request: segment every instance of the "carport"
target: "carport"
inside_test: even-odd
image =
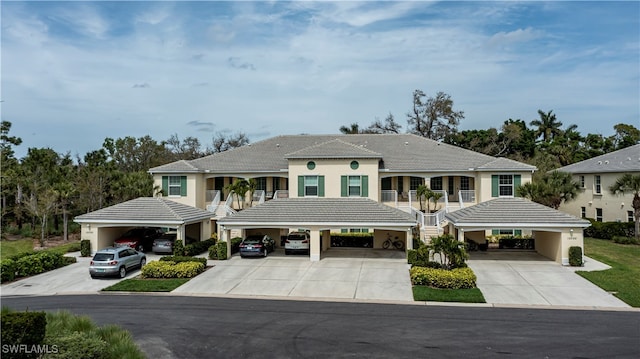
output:
[[[91,241],[91,249],[94,253],[99,249],[113,245],[113,241],[127,230],[134,227],[157,227],[175,229],[177,233],[176,238],[184,240],[187,236],[203,240],[211,237],[211,221],[212,213],[201,209],[183,204],[161,197],[141,197],[75,217],[74,221],[81,225],[81,239]]]
[[[374,228],[374,248],[380,248],[387,235],[393,235],[405,240],[405,248],[412,249],[412,229],[418,224],[410,214],[366,198],[287,198],[269,201],[218,220],[218,226],[219,238],[228,242],[228,256],[231,256],[230,239],[232,230],[241,230],[258,229],[262,230],[273,229],[304,229],[310,231],[310,261],[320,261],[321,253],[330,247],[330,231],[342,228]]]
[[[446,214],[445,217],[449,222],[450,233],[455,233],[459,241],[472,240],[477,242],[485,240],[486,231],[496,229],[519,229],[531,231],[537,252],[546,257],[564,265],[569,265],[569,248],[575,246],[580,247],[584,254],[583,237],[583,229],[591,225],[588,221],[531,201],[523,198],[499,198]]]

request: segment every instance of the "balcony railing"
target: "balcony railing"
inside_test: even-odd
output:
[[[460,190],[458,194],[459,201],[460,205],[460,208],[465,208],[465,203],[469,204],[467,203],[475,204],[476,202],[475,190]]]
[[[289,191],[287,190],[276,190],[273,196],[274,201],[276,199],[289,198]]]
[[[206,206],[207,210],[211,212],[215,212],[220,202],[220,195],[221,197],[220,191],[216,190],[207,190],[206,193],[206,203],[208,203]]]
[[[394,207],[398,208],[398,195],[397,191],[393,190],[382,190],[381,193],[381,202],[389,202],[394,203]]]

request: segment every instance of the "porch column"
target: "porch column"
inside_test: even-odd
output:
[[[428,188],[431,188],[431,177],[426,177],[424,178],[425,184]]]
[[[225,228],[223,225],[223,239],[221,240],[225,240],[227,244],[227,259],[230,259],[232,254],[231,251],[231,229]]]
[[[411,228],[410,228],[405,232],[406,242],[406,246],[407,250],[411,250],[414,249],[413,246],[413,232]]]
[[[463,242],[464,244],[465,240],[464,234],[464,230],[463,228],[459,228],[457,234],[458,232],[458,238],[457,238],[459,242]]]
[[[320,245],[320,233],[319,229],[315,228],[310,230],[310,260],[313,261],[319,261],[320,259],[320,254],[321,250]]]

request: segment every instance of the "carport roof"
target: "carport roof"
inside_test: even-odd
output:
[[[129,223],[142,224],[148,223],[153,224],[179,225],[193,223],[212,218],[213,213],[207,211],[160,197],[142,197],[118,204],[85,214],[75,217],[74,221],[78,223],[98,223],[121,224]]]
[[[366,227],[412,227],[416,225],[416,220],[410,214],[366,198],[287,198],[268,201],[258,206],[247,209],[219,220],[218,223],[222,225],[239,226],[286,226],[319,225],[353,227],[357,226]]]
[[[446,214],[444,217],[458,227],[510,228],[547,228],[551,227],[556,228],[561,227],[565,228],[570,227],[587,227],[591,224],[588,221],[531,201],[523,198],[499,198],[477,204],[470,207]]]

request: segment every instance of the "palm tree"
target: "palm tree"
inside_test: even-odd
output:
[[[424,211],[423,205],[423,201],[424,199],[428,200],[429,199],[433,192],[425,185],[419,185],[416,189],[416,195],[417,195],[420,206],[420,211]]]
[[[618,178],[614,184],[608,188],[612,194],[619,195],[623,195],[627,193],[633,193],[632,208],[634,209],[635,229],[635,237],[637,241],[640,240],[640,175],[633,175],[628,173]]]
[[[580,190],[580,184],[573,179],[570,173],[554,171],[544,175],[539,181],[522,185],[517,188],[517,193],[521,196],[529,199],[533,201],[555,209],[557,210],[563,202],[568,202],[576,198]]]
[[[244,179],[238,179],[231,184],[229,184],[224,188],[230,192],[233,192],[233,194],[236,198],[238,206],[238,209],[243,209],[243,205],[246,193],[249,189],[249,182]],[[242,203],[240,202],[242,198]]]
[[[543,142],[547,143],[551,141],[555,136],[562,134],[561,125],[562,127],[562,122],[558,121],[555,114],[553,114],[553,109],[546,113],[539,109],[538,112],[540,119],[531,121],[529,125],[538,127],[535,133],[537,139],[541,134],[543,138]]]
[[[431,238],[431,243],[427,245],[427,249],[439,254],[442,266],[448,269],[451,269],[464,266],[465,259],[468,259],[468,253],[466,252],[464,242],[458,241],[450,234],[443,234],[443,235]]]

